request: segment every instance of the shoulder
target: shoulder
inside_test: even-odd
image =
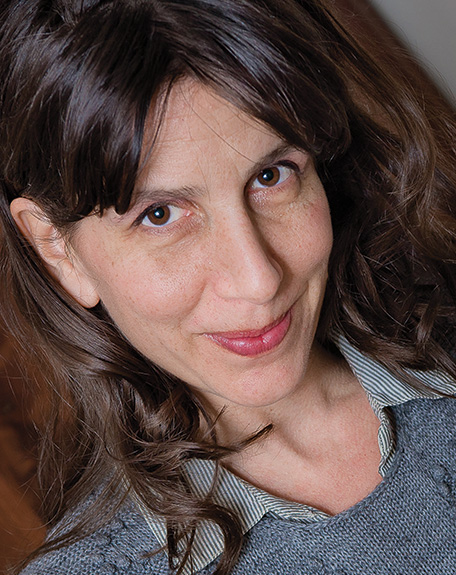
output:
[[[95,532],[65,547],[48,553],[31,562],[21,573],[21,575],[137,575],[164,575],[168,573],[167,560],[163,552],[150,556],[159,546],[144,518],[133,501],[128,500],[108,523]]]
[[[397,428],[399,445],[404,443],[413,444],[416,450],[431,453],[442,452],[442,450],[450,450],[456,457],[456,398],[451,397],[415,399],[393,408]]]
[[[424,425],[429,427],[446,425],[451,426],[456,420],[456,397],[446,397],[437,395],[433,397],[413,399],[398,405],[392,408],[397,418],[413,424],[419,421]]]

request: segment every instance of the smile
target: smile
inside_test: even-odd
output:
[[[210,339],[225,349],[241,356],[257,356],[270,351],[277,347],[283,340],[287,333],[291,323],[291,310],[288,310],[285,314],[275,321],[260,330],[243,331],[233,332],[220,332],[204,334]]]

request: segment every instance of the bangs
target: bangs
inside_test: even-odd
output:
[[[139,168],[146,121],[157,135],[166,106],[167,95],[178,78],[191,77],[207,85],[244,112],[269,126],[284,140],[307,151],[322,161],[344,152],[350,141],[344,84],[336,68],[327,33],[314,17],[292,2],[285,6],[272,0],[257,4],[196,0],[191,2],[92,2],[89,7],[70,13],[68,7],[57,17],[56,11],[40,12],[24,35],[26,39],[20,47],[22,70],[24,58],[30,58],[31,81],[15,100],[16,111],[22,109],[21,141],[14,141],[15,162],[9,161],[9,178],[18,195],[25,190],[47,210],[55,223],[62,226],[78,220],[94,211],[114,207],[119,214],[128,211]]]

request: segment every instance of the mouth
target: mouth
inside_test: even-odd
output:
[[[261,329],[255,330],[224,332],[207,333],[206,336],[224,349],[241,356],[257,356],[268,352],[278,347],[285,337],[289,329],[291,322],[291,308],[287,312],[278,319]]]

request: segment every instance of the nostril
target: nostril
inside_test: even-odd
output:
[[[218,265],[215,275],[215,288],[218,295],[225,299],[237,299],[249,301],[258,304],[265,304],[272,300],[280,288],[283,277],[283,271],[281,267],[263,247],[257,241],[246,241],[241,245],[231,245],[229,251],[223,250],[218,253]]]

